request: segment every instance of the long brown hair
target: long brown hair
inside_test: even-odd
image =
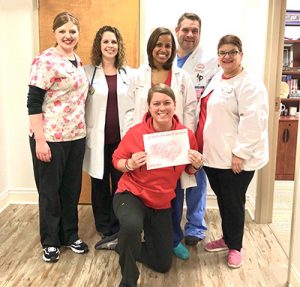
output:
[[[174,37],[172,33],[169,29],[162,27],[157,27],[151,34],[148,41],[147,46],[148,63],[151,68],[155,68],[152,52],[156,45],[158,40],[161,35],[170,35],[172,40],[172,52],[171,56],[168,60],[167,62],[162,65],[163,69],[168,70],[171,68],[176,54],[176,45]]]
[[[104,33],[107,32],[113,32],[116,37],[118,45],[118,54],[116,55],[115,62],[114,64],[116,68],[122,68],[125,64],[125,48],[123,40],[123,38],[120,32],[116,27],[110,26],[102,26],[97,32],[95,36],[91,53],[91,63],[95,66],[99,66],[102,62],[101,41]]]

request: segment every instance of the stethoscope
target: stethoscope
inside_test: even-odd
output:
[[[90,85],[88,91],[88,95],[93,95],[95,92],[95,88],[93,86],[94,79],[96,74],[97,67],[95,67],[93,73]],[[127,72],[125,68],[122,67],[117,69],[118,73],[121,77],[121,79],[123,83],[123,84],[127,85],[127,83],[125,80],[123,76],[124,73],[126,77],[126,79],[127,81]]]
[[[123,84],[128,85],[127,81],[126,83],[127,77],[127,72],[125,68],[121,67],[122,68],[118,68],[118,72],[121,77]],[[125,81],[122,74],[125,74],[126,78]],[[122,72],[124,73],[121,73]]]

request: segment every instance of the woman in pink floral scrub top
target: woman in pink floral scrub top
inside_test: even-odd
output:
[[[47,262],[58,262],[61,246],[66,246],[76,253],[88,253],[88,246],[78,238],[78,214],[77,207],[80,195],[82,176],[82,165],[85,148],[86,129],[85,124],[85,104],[88,88],[88,81],[85,75],[80,58],[74,53],[78,43],[79,33],[79,22],[75,16],[67,12],[62,12],[55,17],[53,24],[53,32],[57,45],[46,50],[34,59],[31,67],[30,80],[27,104],[31,127],[30,132],[30,141],[35,179],[39,197],[40,227],[41,244],[43,248],[43,260]]]

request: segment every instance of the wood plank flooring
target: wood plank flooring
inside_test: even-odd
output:
[[[80,237],[89,244],[90,252],[84,255],[77,255],[70,250],[62,248],[59,262],[54,264],[44,263],[42,259],[42,254],[39,240],[38,223],[38,207],[34,205],[11,205],[0,214],[0,287],[31,286],[45,287],[60,286],[73,286],[77,287],[88,286],[113,287],[118,285],[121,278],[117,254],[113,251],[98,251],[94,249],[94,245],[100,238],[95,231],[93,222],[91,206],[83,205],[79,206],[79,217],[80,221],[79,230]],[[252,222],[248,219],[245,227],[244,246],[245,253],[243,267],[235,270],[229,269],[226,264],[226,252],[214,253],[205,252],[202,242],[195,247],[189,248],[191,255],[190,260],[184,261],[174,258],[171,271],[166,274],[159,274],[139,264],[141,275],[139,281],[139,286],[144,287],[223,287],[254,287],[258,286],[275,287],[285,286],[287,275],[287,258],[277,241],[268,225],[259,225]],[[220,224],[218,210],[207,210],[207,216],[208,228],[207,239],[217,239],[220,234]]]

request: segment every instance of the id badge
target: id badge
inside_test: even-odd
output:
[[[197,101],[198,103],[200,99],[202,94],[203,94],[204,90],[204,86],[196,86],[195,89],[197,97]]]

